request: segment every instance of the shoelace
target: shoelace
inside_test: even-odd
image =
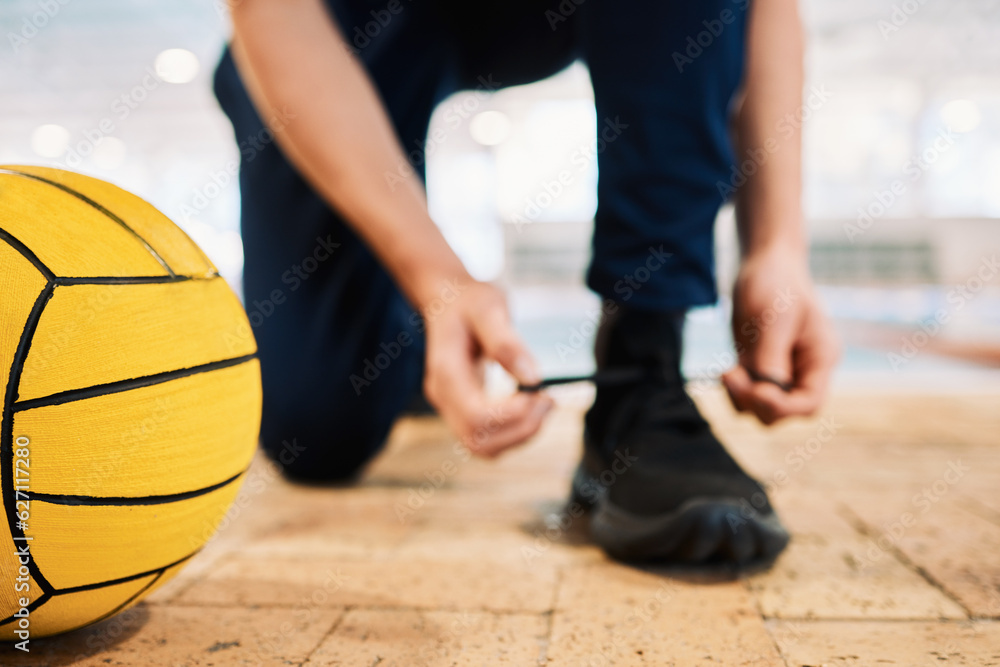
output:
[[[519,384],[518,391],[525,392],[537,392],[552,386],[582,382],[590,382],[598,386],[618,386],[630,384],[649,379],[657,379],[659,374],[642,367],[620,367],[601,370],[589,375],[554,377],[544,379],[538,383],[529,385]],[[754,382],[765,382],[776,385],[785,392],[792,391],[793,385],[789,382],[780,380],[771,376],[749,369],[748,373]]]

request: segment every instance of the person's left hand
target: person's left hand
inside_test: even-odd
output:
[[[723,382],[736,410],[753,412],[766,425],[788,416],[813,414],[820,406],[825,396],[832,372],[840,356],[839,341],[815,294],[803,252],[777,247],[744,259],[734,287],[732,328],[739,357],[738,365],[722,376]],[[787,392],[772,382],[759,380],[765,376],[792,386]]]

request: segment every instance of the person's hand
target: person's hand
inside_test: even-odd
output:
[[[522,384],[535,384],[541,379],[531,354],[511,324],[504,295],[499,289],[489,284],[469,280],[458,287],[458,296],[451,303],[425,313],[427,347],[424,386],[425,396],[469,449],[479,456],[493,457],[505,450],[522,443],[536,433],[554,403],[545,393],[518,393],[499,401],[490,401],[484,392],[483,373],[485,360],[495,360]]]
[[[745,258],[734,286],[732,327],[739,358],[738,365],[723,376],[723,382],[736,410],[753,412],[766,425],[788,416],[813,414],[823,401],[833,369],[839,358],[839,341],[815,294],[803,252],[779,247]],[[791,385],[787,392],[773,382],[760,381],[763,376]]]

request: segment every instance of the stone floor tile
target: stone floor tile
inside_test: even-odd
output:
[[[295,665],[305,661],[344,613],[339,609],[308,608],[299,610],[215,608],[157,605],[140,605],[99,624],[58,637],[31,641],[31,653],[25,654],[6,645],[0,645],[0,664],[28,667],[44,667],[73,664],[79,667],[213,667],[260,665]]]
[[[922,505],[902,514],[894,515],[876,506],[852,503],[851,507],[869,532],[865,554],[868,559],[880,558],[896,550],[965,606],[974,617],[1000,619],[1000,526],[966,509],[950,497],[932,505]]]
[[[288,561],[278,558],[239,558],[228,561],[206,578],[189,587],[179,598],[181,602],[191,604],[237,606],[296,606],[312,600],[323,606],[396,607],[430,609],[516,611],[540,613],[551,609],[556,581],[555,568],[498,566],[494,563],[433,561],[379,562],[332,561],[328,559],[303,559]]]
[[[727,576],[712,578],[645,571],[614,564],[567,568],[561,581],[548,655],[553,665],[732,665],[783,666],[774,644],[743,584]]]
[[[902,622],[770,621],[769,626],[774,634],[781,637],[780,645],[789,666],[856,667],[959,665],[966,667],[1000,666],[1000,624],[983,622]]]
[[[866,541],[857,536],[829,538],[818,535],[797,535],[770,571],[750,576],[748,582],[757,599],[764,617],[838,619],[915,619],[966,618],[964,610],[938,589],[889,554],[873,559],[868,557]]]
[[[318,667],[356,665],[387,667],[480,667],[484,665],[515,665],[519,667],[544,664],[549,619],[543,615],[500,614],[406,610],[382,610],[360,609],[349,611],[337,628],[310,657],[305,667]]]

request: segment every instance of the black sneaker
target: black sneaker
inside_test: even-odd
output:
[[[602,322],[596,352],[599,370],[642,367],[650,372],[640,379],[614,386],[598,386],[596,401],[585,417],[584,455],[572,482],[572,500],[592,509],[591,536],[611,557],[627,561],[722,562],[741,564],[772,559],[788,544],[789,536],[772,509],[764,489],[741,469],[714,435],[684,389],[679,363],[683,315],[620,310]]]

